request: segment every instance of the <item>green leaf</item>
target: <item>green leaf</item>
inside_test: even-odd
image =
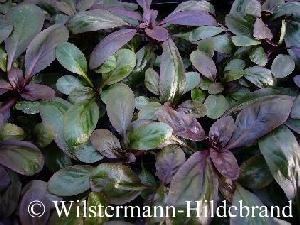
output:
[[[16,172],[26,176],[31,176],[41,171],[43,167],[44,163],[43,155],[38,148],[34,145],[28,142],[12,140],[7,141],[2,141],[0,145],[0,164],[11,169]]]
[[[160,65],[160,77],[159,84],[160,96],[161,102],[169,102],[176,101],[180,98],[184,91],[186,83],[185,78],[184,66],[179,52],[174,42],[170,39],[169,39],[163,43],[163,52]]]
[[[34,5],[30,4],[20,4],[14,7],[13,7],[7,12],[6,17],[6,21],[13,23],[13,30],[11,34],[7,40],[6,38],[5,44],[5,48],[8,55],[8,63],[7,70],[10,71],[13,63],[25,50],[28,46],[30,42],[41,30],[44,23],[45,17],[43,11],[38,7]]]
[[[18,102],[15,106],[15,107],[17,110],[21,110],[23,112],[27,114],[36,114],[40,112],[39,110],[40,104],[40,102],[23,101],[18,101]]]
[[[223,34],[225,35],[219,35],[211,38],[212,41],[214,46],[214,50],[221,53],[227,53],[227,54],[231,53],[233,49],[233,45],[227,34]]]
[[[191,42],[197,41],[211,37],[212,37],[221,33],[225,30],[224,29],[220,27],[212,26],[202,26],[188,33],[187,34]]]
[[[287,2],[284,4],[282,4],[277,7],[274,11],[274,15],[273,13],[274,18],[277,18],[285,15],[289,15],[300,16],[300,3],[298,2]]]
[[[109,56],[106,60],[100,67],[100,68],[95,70],[96,73],[101,73],[103,74],[108,73],[114,70],[117,66],[117,61],[115,56],[114,55],[110,55],[112,56]]]
[[[186,113],[187,114],[191,114],[192,116],[196,118],[200,118],[206,116],[207,112],[207,110],[205,106],[201,101],[193,100],[187,100],[182,103],[182,104],[178,106],[178,111],[182,111]]]
[[[204,103],[205,107],[206,105],[207,112],[207,116],[212,119],[217,119],[223,115],[227,109],[228,109],[229,105],[227,101],[223,95],[209,95],[206,99]]]
[[[96,125],[99,119],[99,109],[97,105],[93,99],[91,100],[87,100],[80,102],[76,103],[68,109],[68,110],[64,115],[63,122],[64,126],[63,131],[64,137],[67,143],[72,146],[75,146],[86,143],[94,129],[96,128]]]
[[[196,72],[188,72],[185,74],[186,78],[186,84],[185,88],[184,93],[186,93],[197,87],[200,83],[201,81],[200,74]]]
[[[231,31],[236,35],[242,35],[250,37],[252,37],[254,28],[254,23],[255,19],[252,16],[248,15],[242,16],[240,15],[228,14],[225,19],[226,23],[226,24],[230,30]]]
[[[84,88],[84,87],[81,81],[77,78],[71,75],[65,75],[63,76],[57,80],[56,86],[58,90],[62,93],[66,95],[68,95],[76,88]]]
[[[253,189],[261,189],[265,187],[270,184],[273,180],[272,174],[271,174],[267,164],[266,163],[262,155],[255,155],[243,162],[240,167],[240,174],[238,180],[239,183],[245,187]]]
[[[119,141],[109,130],[105,129],[98,129],[94,131],[91,136],[91,142],[94,147],[104,156],[108,158],[118,158],[120,153],[119,152],[121,148],[120,142]]]
[[[232,42],[233,42],[235,46],[251,46],[260,44],[260,41],[247,37],[249,36],[242,35],[238,35],[240,36],[233,36],[232,38]]]
[[[210,161],[207,157],[208,152],[203,151],[194,153],[179,169],[173,178],[170,185],[169,193],[167,199],[167,204],[174,206],[178,209],[185,211],[187,210],[187,201],[191,201],[189,206],[199,208],[199,213],[196,219],[197,223],[182,223],[185,224],[209,224],[210,216],[209,218],[210,213],[214,211],[209,204],[210,201],[216,201],[218,197],[218,179],[217,175],[214,171]],[[195,211],[191,212],[191,217],[196,217],[196,212]],[[200,202],[200,204],[196,204],[196,200]],[[185,220],[187,220],[185,215]]]
[[[0,44],[9,36],[13,29],[13,25],[9,22],[3,19],[0,19]]]
[[[266,66],[266,65],[268,61],[267,55],[266,54],[263,48],[262,47],[258,47],[254,49],[251,53],[249,57],[252,62],[260,66]]]
[[[217,69],[215,64],[211,57],[206,54],[206,53],[199,51],[193,51],[190,56],[190,60],[191,60],[193,66],[204,76],[212,81],[213,81],[216,79],[217,73]]]
[[[108,11],[100,9],[93,9],[95,10],[91,10],[77,13],[69,22],[68,24],[68,28],[75,34],[91,31],[96,31],[104,29],[108,29],[123,26],[128,24],[125,22],[120,18],[112,14]]]
[[[277,96],[271,96],[254,102],[247,105],[238,115],[235,123],[237,128],[236,128],[232,137],[229,143],[226,148],[228,149],[235,148],[241,146],[253,144],[257,139],[265,135],[277,127],[284,123],[287,119],[290,113],[292,107],[293,101],[293,97],[282,95]]]
[[[211,39],[213,38],[207,38],[209,39],[205,39],[198,42],[197,50],[204,52],[210,56],[213,57],[215,52],[215,47],[218,48],[215,45],[213,40]]]
[[[133,70],[136,65],[136,54],[132,51],[128,49],[122,49],[117,52],[116,52],[114,56],[116,57],[116,68],[109,73],[104,75],[105,84],[110,85],[114,84],[122,80],[128,76]]]
[[[265,159],[274,178],[281,187],[285,193],[288,199],[293,199],[295,196],[297,191],[294,189],[299,187],[299,174],[300,170],[299,166],[300,160],[299,151],[300,153],[300,147],[295,137],[291,131],[286,127],[282,126],[266,136],[262,138],[259,142],[259,148]]]
[[[265,85],[272,85],[274,84],[274,80],[272,76],[271,70],[267,69],[263,67],[258,66],[254,66],[254,67],[247,68],[245,71],[246,73],[244,77],[252,83],[258,87],[261,88]]]
[[[224,71],[233,70],[233,71],[236,70],[241,70],[245,69],[246,65],[245,61],[241,59],[234,59],[232,60],[228,63],[224,69]]]
[[[250,0],[248,4],[246,6],[245,10],[245,14],[251,15],[257,17],[261,17],[261,3],[257,0]]]
[[[119,133],[125,137],[126,135],[126,131],[130,123],[133,116],[134,107],[135,107],[134,95],[131,89],[127,86],[123,84],[115,86],[111,89],[110,89],[107,95],[107,100],[106,104],[107,114],[111,123],[113,126],[117,131]]]
[[[44,147],[50,144],[53,140],[55,136],[55,133],[51,126],[47,124],[41,123],[40,123],[36,125],[33,131],[34,134],[36,138],[36,144],[40,147]]]
[[[137,128],[131,131],[128,135],[129,142],[132,149],[141,150],[149,150],[157,148],[163,144],[171,138],[172,134],[172,129],[168,124],[159,122],[152,122],[154,123],[144,124]]]
[[[153,69],[152,68],[148,68],[145,73],[145,80],[144,82],[147,89],[151,92],[156,95],[159,95],[159,76],[157,72]]]
[[[72,72],[82,76],[85,77],[87,76],[87,62],[85,57],[83,53],[74,45],[70,43],[66,42],[65,42],[61,44],[56,48],[56,57],[57,59],[63,67]]]
[[[236,210],[235,211],[234,215],[236,215],[236,217],[231,217],[230,219],[230,223],[231,225],[250,224],[262,224],[267,225],[278,224],[273,221],[274,220],[273,218],[268,216],[264,216],[265,214],[270,215],[270,213],[267,208],[261,201],[257,196],[241,187],[240,185],[237,185],[237,188],[234,193],[232,206],[234,206]],[[244,207],[250,208],[255,207],[259,210],[253,210],[253,214],[252,212],[248,213],[248,214],[252,214],[247,216],[247,212],[240,207],[241,203]]]
[[[277,55],[272,64],[271,69],[273,75],[277,78],[283,78],[289,75],[293,72],[295,68],[295,64],[291,56],[287,55],[280,54],[278,55]]]
[[[96,93],[95,92],[92,88],[85,86],[81,86],[83,87],[75,87],[70,93],[68,99],[70,102],[75,103],[90,100],[94,98]]]
[[[136,174],[126,166],[121,164],[113,163],[102,163],[96,168],[91,172],[90,180],[91,186],[92,191],[98,192],[104,194],[108,199],[109,203],[114,204],[123,204],[132,200],[136,198],[140,193],[142,186],[140,180]]]
[[[246,71],[244,70],[227,70],[229,71],[225,71],[224,78],[226,82],[229,82],[240,79],[241,78],[245,75],[246,75]]]
[[[105,215],[105,210],[108,205],[108,201],[106,197],[102,194],[101,193],[91,192],[88,197],[87,204],[88,208],[97,208],[97,214],[95,213],[94,215],[98,215],[94,217],[92,216],[90,216],[86,218],[84,224],[87,225],[91,225],[102,224],[107,221],[109,217],[103,216],[99,216],[100,215]],[[101,208],[98,207],[101,206]]]
[[[83,217],[82,213],[83,207],[81,204],[81,203],[74,202],[69,204],[65,203],[65,206],[68,210],[70,207],[70,210],[68,216],[66,216],[63,212],[61,216],[60,217],[55,209],[50,218],[49,225],[84,225]],[[79,213],[77,211],[77,208],[81,209]]]
[[[157,117],[155,113],[161,106],[161,104],[157,102],[149,102],[148,104],[141,108],[141,109],[138,113],[138,119],[144,119],[153,120],[157,120]]]
[[[59,196],[71,196],[76,195],[82,193],[86,191],[90,188],[89,180],[90,174],[94,167],[88,166],[81,165],[83,166],[76,165],[78,166],[70,166],[63,169],[59,171],[54,174],[53,175],[48,182],[48,189],[51,193],[56,195]]]
[[[2,127],[2,128],[0,132],[0,140],[20,140],[24,139],[26,135],[23,129],[14,124],[9,123],[5,123]]]
[[[1,46],[0,49],[0,69],[4,72],[8,71],[7,70],[7,54]]]
[[[57,98],[56,99],[50,102],[49,101],[45,101],[41,103],[40,112],[42,119],[43,123],[47,124],[51,126],[55,133],[55,139],[54,139],[56,143],[59,147],[65,153],[72,158],[76,159],[73,154],[74,148],[65,142],[63,128],[64,130],[64,115],[70,107],[71,105],[70,103],[64,100]]]
[[[50,145],[46,147],[44,152],[43,153],[45,159],[45,163],[47,167],[50,171],[54,173],[61,169],[62,169],[68,166],[71,166],[72,164],[71,158],[57,147],[58,146],[52,145]]]
[[[300,23],[298,22],[290,21],[287,23],[286,34],[284,38],[286,45],[287,48],[290,55],[293,59],[297,66],[300,67],[300,50],[299,52],[300,46],[300,38],[299,40],[300,32]]]
[[[156,174],[155,175],[159,178],[163,185],[164,184],[169,184],[171,181],[173,177],[180,167],[185,161],[185,155],[182,149],[178,146],[174,145],[171,145],[166,147],[161,151],[160,151],[156,158],[155,166],[156,170]]]
[[[99,152],[98,150],[93,147],[90,141],[87,141],[87,142],[81,145],[74,147],[74,156],[80,161],[84,163],[89,163],[89,164],[97,162],[103,159],[104,157]]]
[[[26,73],[25,71],[26,76],[32,76],[44,69],[52,63],[55,59],[55,48],[63,42],[68,40],[69,36],[69,32],[65,26],[59,25],[53,25],[39,33],[32,41],[28,47],[25,57],[25,63]]]

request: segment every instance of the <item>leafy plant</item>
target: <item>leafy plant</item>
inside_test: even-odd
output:
[[[299,71],[300,61],[300,5],[298,1],[252,0],[234,0],[225,17],[208,1],[186,1],[171,9],[158,11],[151,0],[136,0],[137,4],[117,1],[71,0],[56,1],[42,0],[1,1],[0,6],[0,102],[0,224],[56,224],[204,224],[299,224],[299,169],[300,99],[299,95],[300,79]],[[255,211],[252,217],[241,217],[240,202],[249,207],[261,207],[267,215],[275,206],[282,211],[290,203],[293,208],[290,217],[262,217],[260,211]],[[150,210],[140,216],[137,211],[129,218],[124,211],[113,217],[106,214],[104,208],[99,208],[99,216],[86,215],[85,208],[99,207],[132,207]],[[28,212],[29,205],[36,200],[41,201],[46,208],[43,214],[33,218]],[[153,211],[158,207],[169,208],[169,212],[160,212],[154,216]],[[237,217],[229,216],[232,211],[229,206],[237,207]],[[56,211],[64,203],[68,213]],[[175,217],[170,215],[172,207],[177,212]],[[199,210],[188,211],[188,205]]]

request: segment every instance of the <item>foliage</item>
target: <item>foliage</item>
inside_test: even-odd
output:
[[[213,5],[207,1],[187,1],[180,4],[168,15],[151,7],[152,0],[136,0],[137,4],[116,1],[72,0],[53,1],[45,0],[4,1],[0,2],[0,102],[0,224],[56,224],[131,224],[139,221],[146,224],[297,224],[300,220],[299,190],[300,156],[299,136],[300,132],[300,5],[298,1],[270,0],[235,0],[228,14],[218,20]],[[67,217],[57,215],[53,201],[71,201],[80,208],[86,199],[88,206],[104,205],[147,206],[152,209],[156,206],[172,206],[186,213],[186,202],[191,200],[193,208],[199,200],[201,212],[190,216],[130,218],[123,215],[118,218],[77,216],[74,206]],[[276,204],[282,209],[291,199],[294,209],[292,218],[269,218],[253,217],[248,220],[242,217],[222,218],[208,216],[216,213],[216,208],[211,206],[210,201],[221,204],[224,199],[230,205],[237,206],[241,200],[245,206],[269,207]],[[31,218],[28,212],[28,204],[34,200],[40,200],[47,207],[43,216]]]

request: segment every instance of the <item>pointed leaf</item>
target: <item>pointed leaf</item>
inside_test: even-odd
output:
[[[103,193],[108,199],[111,204],[123,204],[132,200],[136,198],[140,193],[139,188],[142,186],[138,177],[134,172],[127,167],[121,164],[113,163],[102,163],[96,168],[92,172],[90,178],[91,187],[92,191]]]
[[[55,97],[55,91],[46,85],[34,84],[28,84],[30,85],[26,85],[25,89],[21,92],[21,96],[25,99],[30,101],[43,100],[53,100]]]
[[[167,24],[185,25],[188,26],[196,26],[213,25],[217,25],[217,22],[214,17],[209,14],[205,12],[204,12],[182,11],[180,12],[175,12],[166,17],[161,23],[160,21],[160,25]]]
[[[23,88],[25,84],[23,75],[23,71],[20,69],[16,68],[12,68],[8,73],[8,79],[13,89],[17,90],[21,90]]]
[[[89,65],[90,69],[95,69],[105,62],[106,59],[117,51],[128,42],[133,38],[137,31],[134,29],[123,29],[112,33],[104,38],[95,48],[91,55],[90,59],[90,63]]]
[[[109,91],[107,95],[107,100],[106,104],[107,114],[111,123],[117,131],[118,132],[125,137],[126,135],[126,131],[132,119],[135,105],[134,96],[134,95],[131,89],[127,86],[123,84],[121,85],[116,86],[110,90]]]
[[[280,95],[282,96],[269,97],[253,103],[244,108],[238,115],[235,123],[237,128],[235,130],[233,136],[230,141],[226,148],[229,149],[254,143],[257,139],[263,136],[282,124],[286,121],[291,111],[293,103],[293,98],[289,96]]]
[[[89,166],[82,166],[76,165],[78,166],[72,166],[64,168],[65,169],[60,170],[54,174],[52,176],[48,182],[48,188],[49,192],[58,196],[71,196],[79,194],[84,192],[88,190],[90,186],[89,181],[90,174],[93,169],[93,167]]]
[[[80,102],[76,103],[68,109],[68,110],[64,115],[64,137],[67,143],[72,146],[75,146],[86,143],[89,138],[91,134],[94,130],[99,119],[99,108],[93,99],[91,100],[87,100]]]
[[[75,34],[91,31],[97,31],[102,29],[106,29],[113,28],[126,25],[128,23],[126,23],[120,18],[112,14],[108,11],[100,9],[95,9],[93,10],[85,11],[77,13],[69,22],[68,24],[68,28]]]
[[[153,39],[161,42],[166,41],[169,37],[168,30],[160,26],[154,26],[152,29],[148,28],[145,29],[146,34]]]
[[[28,142],[12,140],[8,140],[6,141],[2,141],[0,145],[0,164],[11,169],[16,172],[26,176],[31,176],[41,171],[43,167],[44,163],[44,159],[42,154],[38,148],[34,145]]]
[[[94,131],[91,136],[91,142],[94,147],[104,156],[108,158],[117,158],[119,157],[119,153],[118,152],[121,148],[121,146],[119,141],[109,130],[103,129],[98,129]]]
[[[219,119],[211,126],[209,133],[209,138],[214,141],[217,140],[218,144],[219,144],[223,147],[228,143],[231,138],[236,127],[235,128],[234,120],[231,116],[227,116]]]
[[[50,65],[50,64],[55,58],[55,50],[56,46],[68,39],[69,35],[67,28],[61,25],[54,25],[44,30],[35,37],[30,44],[26,52],[25,61],[26,75],[33,75],[39,72],[45,68]]]
[[[87,62],[85,57],[83,53],[74,45],[70,43],[66,42],[64,42],[57,47],[56,52],[56,57],[57,59],[63,67],[72,72],[82,76],[87,76]]]
[[[172,109],[171,107],[167,106],[163,106],[158,110],[156,111],[156,115],[159,121],[169,124],[171,128],[172,127],[174,134],[184,138],[187,139],[194,141],[200,141],[204,139],[205,138],[205,134],[204,130],[200,124],[197,120],[197,119],[188,114],[186,114],[183,112],[178,112]]]
[[[217,69],[215,64],[211,57],[209,56],[205,53],[201,51],[193,51],[190,56],[190,60],[191,60],[193,66],[204,76],[209,79],[213,81],[216,79],[217,73]]]
[[[210,149],[210,156],[213,163],[216,168],[223,176],[232,180],[236,180],[238,178],[239,174],[239,167],[236,159],[232,152],[228,151],[217,151],[213,149]]]
[[[163,185],[164,184],[169,184],[171,181],[173,177],[180,167],[185,161],[185,155],[182,149],[178,146],[174,145],[171,145],[166,147],[161,151],[160,151],[156,158],[155,166],[156,170],[156,174],[155,175],[159,178]]]
[[[187,210],[187,201],[191,201],[190,202],[191,207],[198,207],[201,209],[197,215],[197,222],[192,224],[209,224],[210,217],[211,213],[213,213],[215,209],[210,207],[212,206],[208,204],[211,200],[216,201],[218,200],[218,179],[216,173],[214,172],[211,164],[207,157],[208,151],[203,151],[194,153],[179,169],[173,178],[170,185],[169,193],[167,199],[167,204],[173,206],[179,209]],[[196,213],[195,211],[190,214],[196,217]],[[196,204],[195,200],[200,202],[200,204]]]
[[[283,78],[289,75],[293,72],[295,68],[295,64],[291,56],[287,55],[280,54],[278,55],[277,55],[272,64],[271,69],[273,75],[277,78]]]
[[[21,4],[12,8],[7,12],[6,17],[7,21],[11,22],[14,28],[12,33],[9,37],[5,42],[5,48],[8,55],[8,65],[7,70],[10,70],[13,62],[23,53],[29,44],[32,39],[39,33],[42,28],[45,19],[43,11],[38,7],[34,5],[28,4]]]
[[[286,127],[282,126],[266,136],[262,138],[259,142],[259,148],[265,159],[274,178],[281,187],[287,196],[288,199],[293,199],[297,192],[297,188],[299,188],[299,177],[300,169],[299,167],[300,159],[299,155],[300,151],[300,147],[295,137],[291,131]]]
[[[160,69],[160,77],[159,84],[160,94],[160,98],[162,102],[168,102],[176,101],[183,94],[185,87],[185,77],[184,66],[179,52],[174,42],[170,39],[169,39],[163,43],[163,52],[161,60]]]

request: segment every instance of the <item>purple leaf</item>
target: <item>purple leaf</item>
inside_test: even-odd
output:
[[[23,75],[23,71],[22,70],[17,68],[15,68],[11,69],[8,73],[8,79],[12,87],[17,90],[23,88],[25,84],[24,81]]]
[[[212,125],[210,129],[209,136],[210,140],[216,140],[218,144],[222,147],[223,147],[228,143],[231,138],[235,128],[234,120],[231,116],[227,116],[219,119]]]
[[[158,40],[156,41],[161,41],[161,42],[165,41],[169,38],[168,31],[168,30],[162,27],[158,26],[154,26],[152,29],[148,28],[146,28],[146,31],[145,29],[147,35],[153,39]]]
[[[256,37],[258,39],[264,39],[271,40],[273,39],[273,35],[271,31],[266,25],[260,18],[257,18],[255,23],[254,26],[254,37]]]
[[[55,95],[55,91],[49,87],[45,85],[35,84],[29,84],[31,85],[27,85],[21,95],[24,99],[31,101],[42,100],[50,100],[54,99]]]
[[[22,223],[22,225],[32,225],[36,224],[43,225],[47,224],[48,218],[49,220],[51,208],[54,208],[54,203],[51,201],[61,201],[62,199],[54,195],[50,194],[47,190],[47,183],[43,181],[39,180],[33,180],[27,185],[23,188],[23,190],[24,194],[20,203],[19,212],[20,219]],[[28,212],[29,205],[30,206],[32,206],[32,212],[41,213],[40,216],[34,217],[30,216]],[[31,202],[39,200],[43,205],[31,203]],[[43,212],[44,211],[43,215],[41,212]]]
[[[68,29],[61,25],[54,25],[44,30],[35,37],[30,44],[26,52],[25,59],[26,77],[31,76],[39,72],[45,68],[50,65],[51,62],[55,60],[55,49],[59,44],[68,40],[69,34]]]
[[[0,164],[0,178],[1,176],[0,183],[0,191],[1,191],[7,188],[10,183],[10,178],[7,172],[4,167],[3,168]]]
[[[152,0],[136,0],[137,3],[142,7],[144,11],[147,10],[149,10],[152,2]]]
[[[236,159],[232,152],[228,151],[229,150],[223,151],[217,151],[213,149],[210,149],[210,156],[213,163],[217,170],[224,176],[232,180],[236,180],[238,178],[239,174],[239,167]]]
[[[113,14],[124,16],[140,21],[142,20],[142,18],[140,14],[125,8],[119,7],[107,7],[109,8],[105,8],[105,9]]]
[[[226,147],[227,150],[241,146],[253,144],[257,139],[265,135],[273,130],[285,122],[290,115],[293,104],[294,98],[289,96],[283,95],[279,95],[277,96],[273,96],[267,97],[263,99],[259,99],[249,104],[239,113],[235,122],[236,128],[231,139]]]
[[[218,25],[218,24],[214,17],[209,14],[205,12],[199,12],[185,11],[181,11],[183,12],[179,12],[173,13],[171,14],[167,17],[161,22],[160,21],[160,25],[167,24],[183,25],[190,26],[195,26],[214,25]]]
[[[193,141],[200,141],[204,139],[205,139],[205,132],[196,118],[182,112],[178,112],[172,109],[171,107],[167,106],[163,106],[158,110],[156,111],[156,115],[159,121],[169,124],[172,128],[174,134]]]
[[[294,83],[296,84],[299,89],[300,87],[300,75],[296,75],[293,79]]]
[[[10,140],[2,141],[0,145],[0,164],[16,172],[26,176],[31,176],[41,171],[43,167],[44,163],[44,159],[42,154],[38,148],[34,145],[29,142],[24,141]]]
[[[10,71],[11,67],[13,63],[25,50],[29,44],[32,39],[39,33],[43,26],[45,17],[43,10],[36,6],[31,4],[20,4],[16,6],[11,8],[6,14],[6,20],[13,24],[13,30],[11,34],[5,41],[5,48],[8,55],[7,64],[7,71]]]
[[[134,29],[123,29],[112,33],[103,39],[95,48],[91,55],[90,60],[90,69],[95,69],[105,62],[106,59],[117,51],[123,46],[131,40],[136,33],[137,31]]]
[[[3,80],[0,80],[0,95],[4,94],[5,93],[10,90],[14,90],[13,89],[9,83]]]

